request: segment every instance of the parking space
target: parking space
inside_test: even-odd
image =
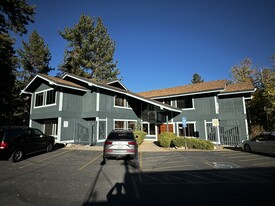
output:
[[[261,191],[255,201],[262,200],[262,193],[269,194],[269,189],[274,190],[275,176],[275,158],[268,156],[238,151],[199,151],[147,152],[140,152],[138,161],[114,160],[102,161],[102,151],[84,150],[78,150],[64,148],[48,153],[30,156],[20,162],[13,164],[7,161],[0,161],[1,174],[0,179],[0,205],[9,205],[11,200],[13,204],[22,205],[85,205],[115,201],[113,194],[120,192],[124,199],[128,198],[142,204],[148,203],[152,200],[166,202],[164,191],[169,191],[169,195],[174,194],[180,195],[184,192],[189,195],[183,200],[174,196],[174,200],[183,203],[193,203],[191,198],[197,198],[194,194],[202,193],[199,199],[203,201],[207,200],[211,201],[222,200],[227,197],[221,192],[227,192],[229,196],[234,194],[238,199],[244,190],[252,192],[253,187],[260,187]],[[212,199],[214,192],[216,196]]]

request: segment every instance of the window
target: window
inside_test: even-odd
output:
[[[41,134],[42,136],[43,134],[40,130],[36,129],[33,129],[33,137],[36,138],[41,138]]]
[[[178,125],[178,135],[180,136],[184,136],[184,135],[189,137],[193,137],[197,136],[195,134],[195,124],[193,123],[187,123],[185,130],[185,135],[184,132],[184,128],[183,128],[181,123],[179,124]]]
[[[48,90],[36,93],[35,96],[35,107],[46,106],[50,105],[54,105],[56,102],[56,93],[53,89],[49,89],[51,90]]]
[[[193,99],[190,97],[179,97],[177,100],[177,107],[183,109],[194,108],[193,105]]]
[[[58,127],[58,123],[57,120],[52,120],[54,121],[46,121],[45,124],[45,133],[46,135],[57,136],[58,132],[57,134],[58,130],[57,131]]]
[[[143,131],[147,133],[147,135],[156,135],[155,124],[149,123],[142,123],[142,125]]]
[[[114,123],[114,129],[117,130],[135,130],[136,126],[137,122],[136,124],[136,121],[132,120],[115,120]]]
[[[52,104],[56,103],[55,102],[55,91],[53,90],[49,90],[51,91],[47,91],[46,99],[46,103],[47,105]]]
[[[128,103],[127,100],[125,96],[121,94],[116,94],[115,97],[115,106],[120,107],[126,107],[127,108],[128,107]]]
[[[36,93],[36,97],[35,106],[42,106],[43,104],[43,93],[38,93],[37,95]]]

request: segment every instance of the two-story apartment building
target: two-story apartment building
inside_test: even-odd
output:
[[[30,127],[34,127],[42,130],[47,134],[55,136],[58,142],[62,142],[83,143],[91,145],[100,144],[105,140],[109,132],[114,129],[143,129],[147,134],[146,139],[157,140],[158,134],[164,131],[171,131],[180,136],[184,134],[210,140],[216,142],[221,143],[225,140],[239,142],[243,139],[247,139],[248,134],[245,101],[250,98],[254,90],[253,86],[249,84],[226,85],[226,80],[222,80],[197,84],[139,93],[134,93],[130,91],[119,81],[115,81],[105,84],[71,74],[67,74],[60,78],[37,74],[31,81],[21,92],[31,95],[30,120]],[[220,127],[212,127],[213,119],[218,120]],[[186,118],[187,122],[186,129],[182,124],[182,117]]]

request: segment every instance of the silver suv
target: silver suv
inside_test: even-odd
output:
[[[114,131],[110,132],[104,144],[103,153],[103,161],[105,161],[107,157],[108,158],[115,158],[117,159],[125,157],[130,157],[134,159],[136,159],[138,155],[138,145],[135,137],[133,132],[130,130],[120,130],[118,131]]]

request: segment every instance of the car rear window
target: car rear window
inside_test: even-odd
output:
[[[15,138],[21,136],[25,133],[24,129],[19,128],[16,128],[12,129],[8,129],[7,134],[8,139],[11,138]]]
[[[134,138],[134,137],[133,133],[127,132],[129,133],[124,132],[126,133],[111,133],[109,134],[107,139],[122,139],[133,140]]]

